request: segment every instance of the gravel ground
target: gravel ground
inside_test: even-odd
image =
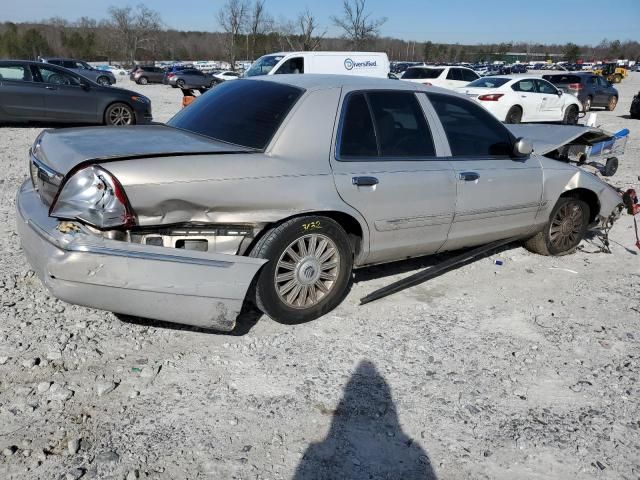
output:
[[[322,319],[300,326],[285,326],[266,318],[247,316],[233,336],[166,324],[119,318],[113,314],[65,304],[48,295],[23,258],[14,224],[14,195],[27,173],[26,153],[40,128],[0,128],[0,478],[89,478],[336,479],[472,479],[557,478],[640,479],[640,418],[638,378],[640,371],[640,268],[630,216],[623,217],[611,232],[612,255],[592,253],[598,242],[584,242],[585,251],[557,259],[538,256],[514,247],[399,294],[362,307],[357,299],[434,260],[403,262],[359,271],[350,295],[340,307]],[[640,90],[640,73],[633,73],[620,85],[621,99],[615,112],[598,112],[598,122],[607,129],[630,128],[631,138],[619,170],[610,182],[625,188],[640,183],[640,121],[627,118],[632,95]],[[152,98],[156,120],[166,121],[180,107],[181,93],[162,85],[137,86],[119,82]],[[496,258],[504,259],[504,266],[493,265]]]

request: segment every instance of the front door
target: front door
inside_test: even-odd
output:
[[[71,73],[46,64],[33,67],[34,74],[47,90],[45,97],[45,105],[47,109],[46,119],[57,121],[80,123],[95,123],[101,120],[100,116],[102,112],[97,112],[97,101],[95,95],[89,90],[82,87],[80,77]]]
[[[526,233],[532,230],[541,203],[543,178],[540,161],[536,157],[516,158],[511,157],[513,138],[507,129],[488,112],[474,103],[463,98],[438,94],[428,94],[429,99],[439,118],[449,145],[451,162],[454,170],[457,187],[457,200],[454,220],[443,250],[451,250],[483,244],[496,240]]]
[[[413,91],[351,91],[344,96],[341,117],[338,128],[335,154],[331,161],[337,191],[344,201],[360,212],[367,221],[370,232],[370,252],[364,263],[374,263],[433,253],[444,244],[454,214],[456,189],[455,181],[449,161],[438,156],[442,142],[434,139],[423,109],[424,102]]]
[[[542,79],[535,79],[538,94],[541,98],[539,120],[544,121],[558,121],[563,119],[563,114],[564,100],[558,89],[549,82]]]

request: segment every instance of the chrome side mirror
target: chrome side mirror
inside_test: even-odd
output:
[[[524,138],[518,138],[515,142],[513,148],[513,155],[520,158],[522,157],[526,157],[532,154],[533,150],[533,145],[528,139]]]

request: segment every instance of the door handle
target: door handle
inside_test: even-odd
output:
[[[459,173],[459,179],[465,181],[475,181],[479,179],[480,175],[476,172],[463,172]]]
[[[376,177],[364,176],[360,176],[358,177],[352,177],[352,185],[361,186],[373,186],[378,185],[379,181]]]
[[[50,86],[45,86],[46,89],[51,90],[56,90],[57,88],[58,87]]]

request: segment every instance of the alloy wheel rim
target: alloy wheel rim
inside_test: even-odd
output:
[[[549,232],[550,242],[561,251],[566,250],[571,248],[579,243],[583,220],[583,211],[579,204],[569,203],[562,206],[552,221]]]
[[[130,125],[132,121],[132,116],[130,111],[126,108],[121,106],[117,106],[110,111],[109,118],[111,124],[118,126]]]
[[[612,111],[615,107],[617,103],[617,99],[614,97],[610,100],[609,105],[609,106]]]
[[[300,309],[305,309],[318,304],[331,292],[335,285],[340,267],[340,254],[334,241],[322,234],[309,234],[293,241],[284,251],[277,262],[274,277],[276,291],[281,301],[291,308]]]

